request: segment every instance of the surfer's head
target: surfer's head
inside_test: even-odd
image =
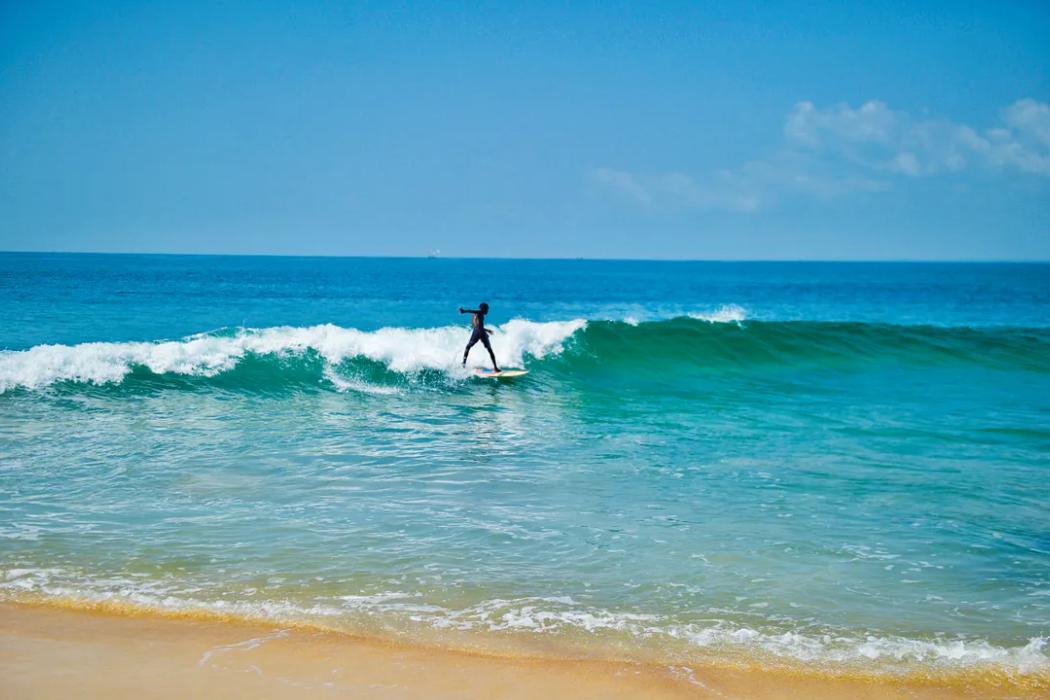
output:
[[[479,310],[483,313],[487,313],[489,309],[489,305],[485,302],[481,302],[479,305]]]

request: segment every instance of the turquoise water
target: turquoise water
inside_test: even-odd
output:
[[[1050,265],[605,262],[182,257],[0,254],[0,595],[108,600],[177,609],[202,608],[407,636],[441,633],[524,642],[556,640],[611,652],[683,659],[733,655],[891,669],[996,667],[1022,673],[1046,673],[1050,612]],[[456,362],[470,331],[456,307],[490,302],[493,346],[502,365],[528,368],[528,376],[504,383],[474,378]]]

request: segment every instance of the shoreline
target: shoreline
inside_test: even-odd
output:
[[[360,636],[304,625],[297,626],[239,619],[221,615],[165,614],[148,609],[102,605],[75,607],[58,603],[0,601],[0,694],[12,697],[66,697],[76,693],[110,697],[160,697],[328,697],[348,694],[370,698],[527,698],[543,696],[582,698],[810,698],[814,700],[837,698],[1041,698],[1048,688],[1042,675],[1025,676],[1014,684],[979,672],[951,678],[904,676],[857,676],[813,670],[764,669],[743,665],[692,664],[688,666],[591,658],[559,658],[439,647]]]

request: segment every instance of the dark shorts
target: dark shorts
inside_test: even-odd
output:
[[[488,334],[484,332],[483,328],[475,327],[472,332],[470,339],[467,345],[468,349],[480,341],[486,348],[491,349],[490,343],[488,338]]]

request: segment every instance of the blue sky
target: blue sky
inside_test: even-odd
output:
[[[1045,2],[701,3],[299,3],[253,2],[195,3],[0,2],[0,249],[23,250],[366,255],[589,257],[757,259],[1050,259],[1050,4]]]

